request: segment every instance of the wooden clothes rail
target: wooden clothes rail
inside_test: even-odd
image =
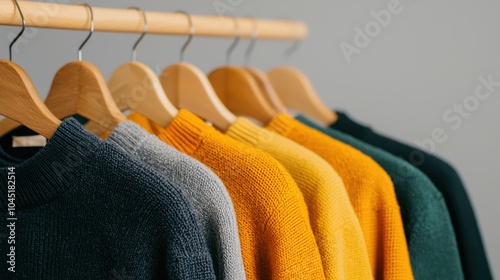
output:
[[[89,30],[90,18],[88,8],[82,5],[69,5],[23,1],[19,1],[19,5],[26,21],[28,27],[48,28],[78,30]],[[296,21],[255,19],[245,18],[238,18],[241,38],[251,38],[256,24],[258,39],[273,40],[299,40],[305,38],[307,34],[307,28],[304,23]],[[140,13],[136,10],[130,9],[120,9],[93,7],[95,31],[114,32],[143,33],[143,20]],[[147,10],[148,34],[179,35],[189,35],[189,25],[185,14],[175,13],[151,12]],[[195,31],[195,36],[226,37],[234,37],[236,32],[234,21],[231,17],[192,15],[192,20]],[[22,26],[20,15],[12,0],[0,0],[0,25]]]

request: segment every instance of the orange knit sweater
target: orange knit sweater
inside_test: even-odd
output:
[[[374,160],[351,147],[305,125],[285,114],[279,114],[266,127],[294,141],[315,152],[327,161],[339,174],[343,180],[352,204],[357,215],[363,231],[373,272],[376,279],[413,279],[408,250],[402,220],[393,185],[389,176]]]
[[[308,207],[311,224],[321,254],[326,279],[360,279],[367,280],[373,278],[362,231],[359,222],[353,209],[341,178],[326,161],[314,153],[294,142],[275,133],[259,127],[244,118],[238,118],[225,134],[235,139],[264,151],[280,162],[292,176],[303,194]]]
[[[223,135],[186,110],[181,110],[165,130],[138,114],[132,113],[129,118],[151,132],[157,133],[159,138],[183,152],[199,160],[213,170],[225,184],[235,207],[246,274],[248,279],[325,279],[320,256],[309,221],[307,207],[298,187],[282,165],[266,154]]]

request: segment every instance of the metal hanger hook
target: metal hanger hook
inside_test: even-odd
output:
[[[94,16],[92,7],[87,3],[85,2],[80,2],[75,4],[80,5],[82,5],[87,7],[90,13],[90,33],[80,46],[78,50],[78,60],[81,61],[82,61],[82,50],[85,45],[93,34],[94,32]]]
[[[257,41],[258,33],[257,22],[255,18],[251,17],[246,17],[252,20],[253,24],[252,32],[251,34],[251,38],[247,48],[245,52],[245,65],[249,67],[250,57],[254,49],[255,45]]]
[[[192,21],[191,15],[185,11],[179,10],[180,11],[176,11],[176,13],[181,13],[185,15],[187,17],[189,25],[189,33],[187,41],[186,41],[181,49],[180,54],[180,60],[181,62],[184,61],[184,55],[185,51],[191,42],[193,37],[194,37],[195,32],[195,28]]]
[[[136,61],[137,53],[136,49],[139,44],[145,36],[147,34],[148,28],[148,23],[146,13],[141,9],[137,7],[129,7],[129,9],[133,9],[138,11],[141,15],[143,20],[143,31],[141,35],[138,39],[133,46],[132,51],[132,61],[134,62]]]
[[[302,41],[300,40],[298,40],[294,42],[292,46],[288,47],[285,51],[284,56],[286,58],[290,57],[292,54],[296,52],[302,43]]]
[[[20,15],[22,22],[22,28],[20,32],[13,40],[10,44],[9,47],[9,59],[11,62],[13,58],[12,49],[14,45],[24,32],[26,28],[26,23],[25,18],[19,5],[17,0],[13,0],[13,1],[15,4]]]
[[[237,18],[233,16],[231,17],[234,23],[236,33],[235,34],[235,38],[234,40],[226,52],[226,64],[229,65],[230,63],[230,58],[232,53],[236,47],[239,42],[241,38],[241,30],[239,24],[238,18]]]

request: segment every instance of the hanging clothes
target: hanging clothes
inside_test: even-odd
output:
[[[300,190],[283,166],[266,154],[223,135],[186,110],[180,110],[175,119],[164,129],[136,113],[132,113],[129,118],[150,132],[156,131],[159,139],[207,165],[224,183],[233,201],[238,222],[243,257],[247,279],[325,279],[320,254],[311,228],[306,204]]]
[[[198,223],[204,234],[205,240],[211,254],[217,279],[236,280],[246,280],[242,258],[235,211],[231,200],[225,187],[218,177],[204,165],[192,158],[178,151],[162,142],[156,137],[150,134],[131,121],[127,121],[118,125],[109,135],[106,141],[117,145],[125,150],[129,154],[150,166],[156,171],[177,185],[189,201],[197,218]]]
[[[116,146],[104,142],[84,129],[75,119],[65,119],[46,146],[32,157],[16,164],[3,160],[0,170],[0,185],[7,186],[8,166],[14,166],[16,182],[15,197],[15,253],[18,258],[15,264],[16,275],[3,268],[0,273],[1,279],[36,279],[111,279],[115,273],[138,279],[215,279],[211,257],[188,201],[178,187],[168,180],[126,154]],[[7,188],[0,188],[0,204],[3,213],[7,213]],[[7,252],[7,242],[2,242],[2,252]],[[8,228],[2,225],[0,233],[5,234]]]
[[[472,205],[469,198],[465,187],[458,174],[452,166],[441,159],[420,149],[402,143],[385,136],[378,134],[369,127],[360,124],[351,119],[346,113],[341,112],[337,112],[338,120],[329,127],[351,135],[363,141],[388,152],[407,161],[427,175],[444,197],[447,207],[449,211],[456,236],[463,270],[466,279],[480,279],[489,280],[493,279],[487,258],[479,228]]]
[[[352,146],[369,155],[383,167],[391,177],[395,187],[396,193],[401,210],[406,235],[415,279],[464,279],[455,236],[451,223],[450,217],[442,196],[429,179],[421,172],[409,164],[379,149],[373,147],[343,133],[316,125],[300,115],[297,119],[305,124],[318,130],[327,135]]]
[[[413,279],[412,269],[410,265],[410,260],[399,207],[391,180],[385,171],[374,161],[369,157],[349,146],[333,139],[299,122],[286,114],[280,114],[267,124],[266,128],[294,141],[316,153],[328,162],[338,173],[343,179],[352,204],[362,228],[369,255],[374,276],[377,279]]]
[[[308,208],[311,224],[322,258],[326,279],[373,279],[366,246],[359,222],[351,205],[341,177],[333,170],[329,164],[317,155],[296,143],[277,134],[259,127],[244,118],[238,118],[231,126],[225,134],[241,142],[257,148],[269,154],[283,165],[294,179],[303,194]]]

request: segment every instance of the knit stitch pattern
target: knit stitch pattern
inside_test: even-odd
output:
[[[15,274],[3,268],[0,273],[0,279],[111,279],[119,277],[138,279],[215,279],[212,262],[200,228],[186,198],[178,188],[159,174],[137,161],[113,145],[104,142],[88,132],[74,119],[66,119],[45,146],[32,157],[16,165],[16,239],[15,245],[16,259]],[[8,170],[3,162],[0,172],[0,204],[3,216],[7,216],[7,178]],[[0,252],[5,256],[9,253],[10,245],[3,239]],[[7,235],[7,226],[1,226],[0,234]]]
[[[485,250],[480,230],[472,204],[466,189],[457,171],[448,163],[436,155],[423,151],[418,148],[390,138],[377,132],[368,126],[359,123],[350,118],[347,114],[337,111],[338,118],[336,122],[330,125],[330,127],[348,134],[366,143],[383,150],[399,158],[403,159],[424,173],[431,181],[444,198],[449,213],[456,237],[465,279],[471,279],[492,280],[493,277]]]
[[[373,278],[362,231],[358,220],[350,202],[342,180],[327,162],[317,155],[294,142],[268,130],[261,128],[244,118],[238,118],[225,134],[239,141],[257,148],[267,153],[280,162],[292,176],[302,193],[308,207],[311,224],[322,258],[326,279],[369,279]]]
[[[458,248],[449,213],[442,195],[423,173],[408,163],[381,150],[336,130],[321,127],[312,123],[303,117],[299,117],[300,121],[334,138],[349,144],[369,155],[385,169],[391,177],[394,184],[398,201],[400,205],[410,254],[410,258],[415,278],[423,280],[428,279],[464,279],[461,266]]]
[[[162,131],[156,128],[160,133],[158,137],[179,150],[199,160],[217,174],[226,186],[235,207],[243,257],[247,279],[324,279],[321,259],[309,221],[306,205],[300,191],[290,175],[278,162],[266,154],[223,135],[186,110],[180,110],[175,119]],[[156,125],[137,113],[133,113],[128,117],[149,131]]]
[[[110,134],[107,140],[121,147],[128,153],[150,166],[156,171],[177,185],[188,199],[196,216],[199,226],[203,230],[205,239],[211,254],[217,279],[234,280],[246,280],[241,251],[236,218],[233,204],[225,187],[218,177],[209,169],[198,161],[178,151],[147,132],[131,121],[127,121],[118,125]]]
[[[296,142],[316,153],[328,162],[341,176],[363,231],[373,274],[376,279],[413,279],[412,269],[410,265],[409,254],[399,207],[391,180],[387,174],[374,160],[355,149],[299,122],[286,114],[279,114],[266,127]]]

